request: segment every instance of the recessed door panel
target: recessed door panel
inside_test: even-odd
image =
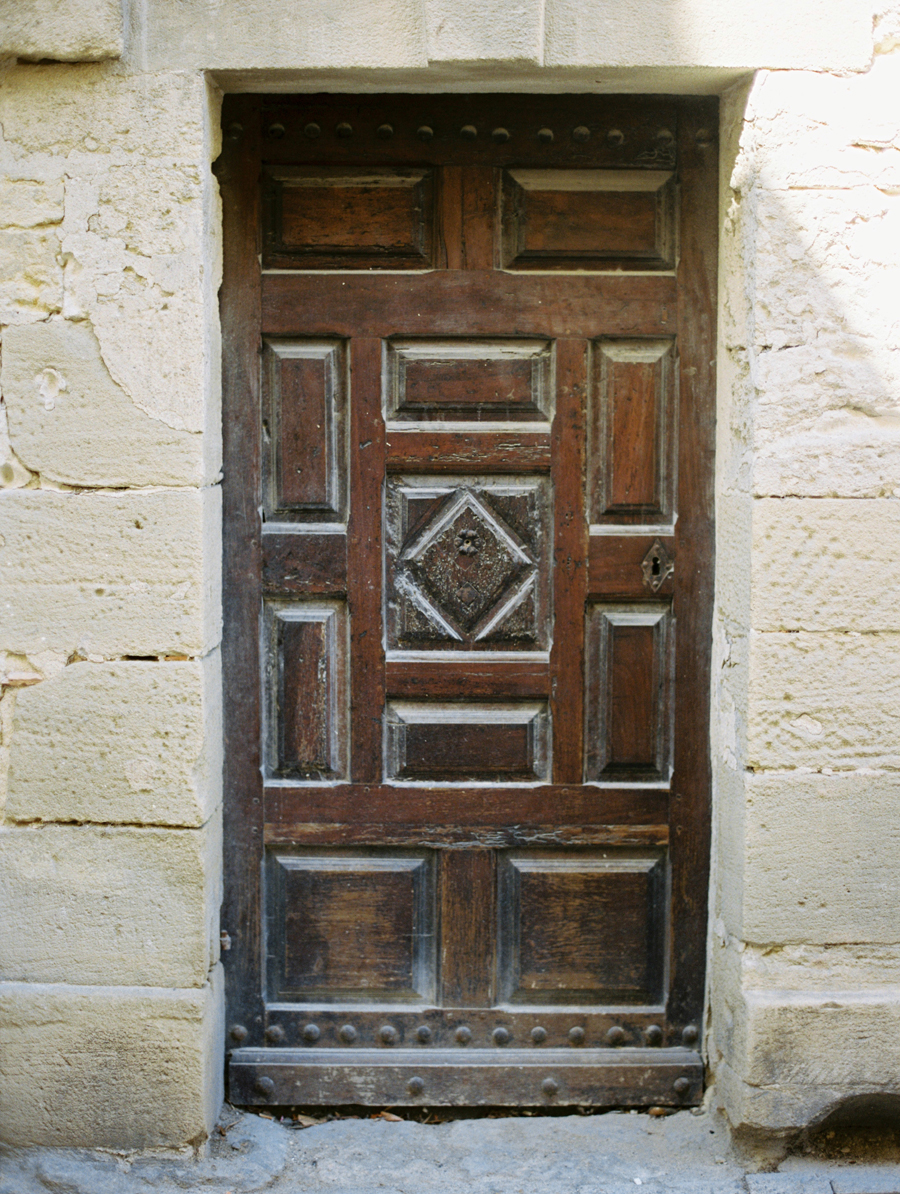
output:
[[[545,341],[510,340],[506,341],[414,341],[389,343],[387,351],[388,392],[386,413],[389,421],[492,422],[548,422],[552,417],[552,343]]]
[[[594,346],[590,408],[591,448],[589,470],[590,517],[592,524],[670,524],[674,517],[675,469],[675,365],[673,340],[603,340]]]
[[[665,865],[661,855],[641,855],[623,851],[591,852],[587,851],[557,852],[533,851],[504,854],[500,871],[499,902],[500,984],[501,998],[516,1003],[593,1005],[658,1002],[662,996]]]
[[[539,478],[442,477],[389,478],[386,491],[386,561],[387,643],[389,650],[453,649],[546,651],[550,640],[551,575],[547,553],[551,500],[548,480]]]
[[[548,779],[550,774],[549,716],[546,705],[537,703],[510,704],[453,702],[413,703],[393,701],[389,704],[386,721],[386,777],[398,780],[449,783],[472,782],[532,782]]]
[[[673,711],[673,631],[671,609],[668,605],[635,603],[626,605],[596,605],[589,610],[587,640],[587,710],[586,779],[609,783],[667,784],[670,779]]]
[[[265,239],[267,266],[286,265],[309,269],[424,268],[432,264],[433,172],[419,169],[322,167],[272,169],[267,176]]]
[[[272,850],[268,855],[269,998],[276,1002],[343,1001],[422,1001],[433,997],[435,980],[433,855],[413,854],[325,852],[318,854]]]
[[[503,264],[510,269],[609,269],[629,264],[662,270],[674,266],[674,174],[670,171],[649,170],[643,171],[513,169],[504,172],[503,203]]]

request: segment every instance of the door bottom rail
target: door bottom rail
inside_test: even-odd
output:
[[[526,1050],[466,1049],[420,1051],[413,1049],[361,1049],[342,1056],[332,1049],[243,1048],[232,1052],[229,1065],[229,1100],[236,1105],[503,1106],[693,1106],[702,1099],[704,1070],[700,1054],[690,1049],[573,1049]]]

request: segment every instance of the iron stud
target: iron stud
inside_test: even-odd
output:
[[[321,129],[320,125],[314,122],[308,122],[304,128],[304,133],[307,138],[311,139],[315,139],[319,137],[321,133]]]
[[[663,1039],[663,1033],[661,1027],[657,1025],[651,1025],[646,1029],[645,1036],[646,1040],[649,1045],[656,1046],[661,1044]]]
[[[545,1042],[547,1038],[547,1032],[542,1026],[537,1026],[532,1029],[530,1034],[532,1041],[536,1044],[541,1044]]]
[[[423,1094],[425,1084],[423,1078],[414,1075],[407,1083],[407,1089],[410,1094],[417,1096]]]
[[[538,130],[537,135],[537,139],[544,144],[548,144],[554,141],[554,133],[552,129],[544,127]]]
[[[506,1045],[511,1039],[509,1031],[504,1026],[499,1026],[493,1030],[492,1037],[493,1040],[496,1045],[501,1046]]]
[[[388,123],[383,123],[376,130],[376,135],[379,139],[386,140],[390,139],[394,133],[394,129],[392,125]]]
[[[340,138],[347,138],[353,135],[353,126],[346,122],[339,122],[335,128],[335,134]]]
[[[379,1037],[385,1045],[394,1045],[398,1039],[398,1034],[395,1028],[390,1025],[384,1025],[379,1030]]]
[[[683,1028],[682,1039],[685,1045],[692,1045],[697,1042],[699,1035],[698,1029],[695,1025],[691,1024]]]
[[[426,142],[431,141],[434,136],[434,131],[432,127],[427,125],[422,125],[417,130],[416,134],[419,140]]]
[[[622,1027],[617,1025],[610,1028],[606,1034],[606,1040],[609,1045],[613,1046],[617,1046],[623,1043],[626,1037],[626,1033]]]
[[[347,1044],[351,1044],[357,1039],[357,1031],[351,1024],[344,1024],[339,1031],[339,1036],[342,1041]]]
[[[569,1040],[572,1045],[580,1045],[584,1043],[585,1037],[585,1030],[581,1027],[576,1026],[569,1030],[568,1037]]]
[[[234,1024],[230,1030],[230,1035],[232,1039],[239,1043],[245,1040],[248,1035],[248,1030],[243,1024]]]
[[[283,1042],[285,1038],[285,1034],[284,1030],[281,1026],[276,1024],[268,1027],[265,1032],[265,1036],[268,1042],[272,1044],[279,1044]]]
[[[590,130],[587,126],[581,125],[572,130],[572,139],[579,143],[584,143],[588,141],[591,134]]]
[[[256,1079],[255,1086],[256,1092],[266,1097],[270,1097],[274,1092],[275,1088],[275,1084],[272,1078],[267,1076],[261,1076]]]
[[[546,1077],[542,1083],[542,1090],[549,1098],[557,1094],[559,1089],[558,1084],[555,1079],[551,1077]]]
[[[305,1025],[302,1031],[302,1036],[304,1040],[310,1043],[314,1043],[318,1041],[321,1035],[319,1027],[316,1024],[310,1023]]]
[[[424,1044],[428,1043],[432,1037],[432,1031],[430,1027],[426,1025],[420,1025],[416,1031],[416,1036],[419,1041]]]
[[[466,1026],[462,1026],[456,1029],[455,1036],[456,1042],[462,1045],[466,1045],[472,1040],[472,1031]]]
[[[508,142],[510,138],[510,133],[506,128],[498,127],[493,130],[491,135],[494,142],[500,144]]]
[[[613,128],[607,132],[606,139],[609,145],[614,146],[621,146],[624,142],[625,138],[623,132],[617,128]]]
[[[478,132],[476,126],[469,124],[460,127],[460,135],[464,140],[473,141],[477,138]]]
[[[686,1095],[690,1088],[690,1080],[686,1077],[682,1076],[675,1080],[673,1086],[673,1090],[680,1096]]]

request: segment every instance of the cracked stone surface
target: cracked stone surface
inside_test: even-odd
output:
[[[756,1166],[734,1152],[726,1124],[712,1112],[682,1112],[659,1118],[624,1111],[591,1116],[483,1118],[432,1125],[378,1118],[332,1120],[297,1130],[277,1121],[227,1110],[203,1157],[140,1154],[116,1155],[94,1151],[33,1149],[0,1156],[0,1194],[181,1194],[185,1191],[236,1194],[264,1191],[280,1194],[426,1194],[604,1194],[740,1194],[900,1194],[900,1164],[837,1162],[799,1156],[787,1157],[775,1172],[751,1172]]]

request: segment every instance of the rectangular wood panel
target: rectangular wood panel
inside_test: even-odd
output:
[[[389,421],[414,422],[548,422],[553,412],[552,369],[552,345],[546,341],[513,340],[501,341],[394,341],[387,346],[388,387],[386,416]]]
[[[611,850],[602,852],[518,852],[502,854],[499,875],[499,954],[501,998],[512,1003],[559,1004],[654,1003],[660,999],[663,970],[665,873],[664,855]]]
[[[328,604],[268,602],[264,614],[267,723],[267,772],[270,776],[300,780],[333,780],[347,777],[347,630],[346,607],[341,603]]]
[[[594,345],[590,407],[591,455],[589,477],[590,522],[660,525],[674,520],[675,468],[675,359],[673,339],[619,340],[605,339]]]
[[[395,701],[389,704],[386,717],[386,778],[408,781],[445,783],[519,781],[532,782],[549,779],[550,753],[548,709],[545,703],[410,703]]]
[[[312,852],[271,850],[267,854],[268,974],[269,998],[280,1002],[314,1000],[328,1002],[375,1000],[410,1002],[433,999],[435,990],[435,953],[434,858],[431,852],[339,851]]]
[[[668,784],[671,775],[672,751],[674,628],[669,604],[636,603],[617,605],[599,604],[589,607],[587,626],[586,778],[595,782]]]
[[[267,494],[267,518],[309,521],[342,521],[346,516],[346,457],[345,424],[346,398],[346,360],[342,342],[267,340],[264,345],[265,407],[263,424],[265,483]]]
[[[433,170],[380,167],[310,167],[271,168],[266,175],[264,267],[313,269],[428,268],[433,258]]]
[[[507,269],[605,269],[639,265],[643,268],[670,269],[674,266],[674,176],[671,171],[649,170],[640,171],[540,169],[530,168],[503,171],[502,262]]]

